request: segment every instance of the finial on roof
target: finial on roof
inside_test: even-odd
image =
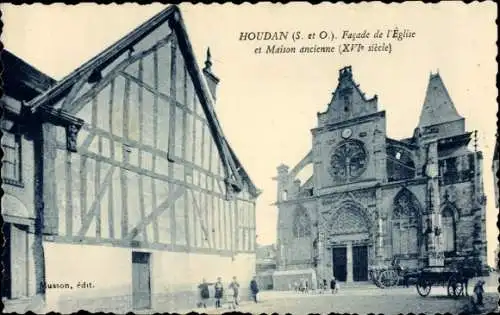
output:
[[[345,66],[339,70],[339,81],[347,79],[352,79],[352,67],[350,66]]]
[[[212,63],[211,58],[211,54],[209,46],[207,49],[206,56],[205,66],[207,70],[211,70]]]

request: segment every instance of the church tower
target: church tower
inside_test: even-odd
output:
[[[315,183],[319,194],[329,193],[341,186],[356,184],[361,185],[372,182],[383,180],[385,171],[380,173],[379,169],[385,169],[384,158],[385,132],[385,111],[378,111],[378,96],[367,99],[354,80],[351,65],[339,70],[338,84],[326,111],[318,114],[318,127],[312,130],[315,166]]]
[[[473,260],[469,265],[473,264],[478,268],[486,262],[485,201],[483,188],[482,169],[482,153],[477,150],[477,132],[467,132],[465,128],[465,120],[458,112],[439,73],[431,73],[423,106],[421,111],[419,123],[415,131],[414,141],[418,144],[422,159],[425,163],[427,182],[427,202],[426,207],[429,213],[429,223],[430,229],[428,261],[429,265],[442,265],[455,258],[466,257]],[[474,137],[473,149],[468,148],[473,135]]]
[[[395,262],[409,270],[416,271],[429,266],[449,266],[457,263],[480,268],[486,261],[485,210],[482,176],[482,153],[477,151],[477,140],[472,151],[468,146],[473,132],[465,132],[465,120],[458,112],[439,74],[431,74],[418,125],[412,138],[394,139],[387,136],[385,111],[378,111],[378,97],[367,98],[354,80],[351,66],[339,70],[337,85],[325,112],[319,113],[317,126],[312,131],[312,149],[293,167],[281,165],[277,170],[278,244],[280,251],[278,269],[274,276],[274,288],[286,288],[290,281],[306,278],[315,283],[317,279],[330,279],[334,276],[339,282],[368,281],[369,268],[386,268]],[[302,168],[312,164],[313,174],[303,185],[296,177]]]

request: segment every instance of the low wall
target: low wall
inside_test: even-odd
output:
[[[289,290],[294,290],[294,283],[300,285],[302,279],[306,279],[308,283],[309,289],[316,289],[317,285],[317,280],[315,271],[311,269],[306,269],[304,270],[298,270],[278,271],[273,274],[273,282],[274,290],[278,290],[282,291]]]

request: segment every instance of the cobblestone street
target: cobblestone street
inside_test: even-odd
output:
[[[270,314],[274,312],[281,314],[289,313],[296,314],[318,313],[323,314],[332,313],[354,313],[361,314],[376,313],[391,314],[424,313],[428,314],[447,313],[457,314],[465,311],[468,301],[468,297],[462,297],[455,299],[446,296],[446,290],[442,287],[433,287],[429,296],[425,297],[419,296],[414,285],[408,288],[401,288],[379,289],[372,285],[368,284],[357,287],[344,288],[334,296],[330,293],[320,294],[315,293],[305,294],[300,294],[293,292],[285,292],[267,291],[261,293],[259,303],[244,302],[236,311],[257,314],[265,313]],[[486,288],[485,306],[480,313],[486,313],[494,310],[498,299],[493,279]],[[196,311],[212,314],[221,314],[230,310],[226,307],[218,310],[211,308]],[[469,286],[469,294],[472,294],[474,280]]]

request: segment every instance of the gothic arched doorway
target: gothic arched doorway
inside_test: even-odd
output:
[[[368,281],[368,260],[371,241],[371,222],[364,208],[360,205],[352,201],[348,201],[341,204],[333,214],[329,227],[329,237],[331,246],[333,274],[340,281]]]

